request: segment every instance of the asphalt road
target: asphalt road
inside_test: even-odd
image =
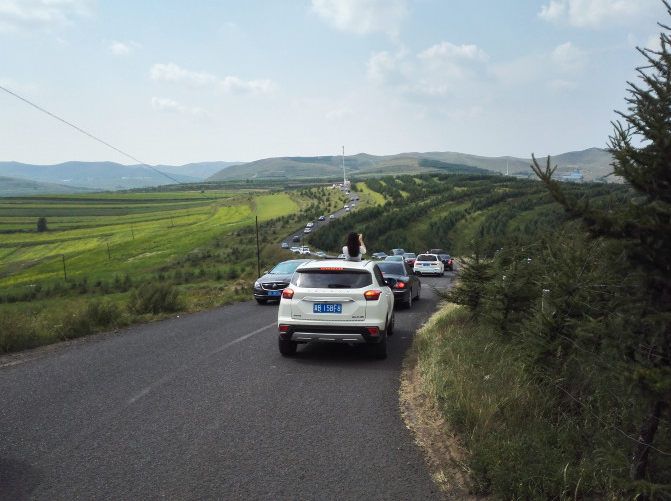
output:
[[[388,360],[373,360],[362,347],[327,345],[302,347],[295,358],[281,358],[276,343],[276,305],[263,306],[248,302],[131,328],[0,360],[0,499],[272,499],[429,499],[441,498],[426,469],[422,454],[398,414],[399,376],[402,360],[416,330],[436,307],[436,299],[429,286],[449,287],[451,273],[442,278],[423,278],[422,299],[409,310],[397,310],[396,334],[390,339]]]

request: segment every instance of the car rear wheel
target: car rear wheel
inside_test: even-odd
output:
[[[421,295],[421,285],[419,285],[417,289],[417,293],[415,297],[415,300],[419,300]]]
[[[288,340],[280,339],[278,341],[279,350],[281,354],[286,357],[292,356],[296,354],[297,348],[297,342],[292,341]]]
[[[404,303],[404,307],[408,309],[412,309],[413,299],[412,291],[410,291],[409,295],[408,293],[408,298]]]
[[[395,316],[392,312],[392,316],[387,328],[386,331],[387,336],[391,336],[394,334],[395,324]]]

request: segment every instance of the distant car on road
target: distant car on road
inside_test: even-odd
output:
[[[271,270],[255,281],[253,288],[253,298],[261,305],[273,300],[280,301],[282,290],[289,285],[291,277],[298,266],[309,261],[308,259],[296,259],[280,262]]]
[[[314,222],[311,221],[306,224],[306,228],[312,228],[314,226]]]
[[[284,241],[281,244],[281,248],[284,249],[288,249],[289,247],[289,246],[288,242]]]
[[[349,207],[348,203],[347,205],[346,203],[344,206],[344,209],[348,209]]]
[[[334,214],[330,214],[332,215],[329,215],[329,219],[335,219],[335,215]]]
[[[290,249],[292,252],[297,254],[300,253],[300,247],[294,246],[293,245]]]
[[[320,215],[322,216],[319,216],[318,220],[321,221],[325,221],[325,219],[326,219],[324,215]]]
[[[389,256],[384,257],[384,261],[391,261],[404,262],[404,258],[403,255],[393,255]]]
[[[421,288],[421,282],[404,262],[386,261],[378,263],[386,282],[393,291],[396,304],[401,304],[408,308],[411,308],[414,300],[420,298]]]
[[[302,246],[299,251],[300,254],[303,255],[310,255],[311,253],[310,248],[307,246]]]
[[[301,238],[299,235],[294,235],[292,239],[293,242],[300,242]]]
[[[446,270],[453,271],[453,260],[449,254],[438,254],[439,259],[442,261]]]
[[[414,265],[416,258],[416,254],[414,253],[404,253],[403,256],[405,263],[411,268],[411,270]]]
[[[322,251],[319,251],[315,253],[316,256],[322,258],[326,257],[326,253]]]
[[[311,227],[306,227],[303,232],[304,234],[308,234],[311,233],[312,230]]]
[[[418,255],[413,268],[415,274],[420,275],[433,274],[443,276],[444,274],[444,266],[436,254],[421,254]]]
[[[383,359],[387,357],[387,337],[392,335],[394,326],[394,296],[376,263],[371,261],[353,262],[342,261],[335,263],[331,260],[322,260],[303,264],[297,268],[288,287],[283,290],[279,308],[277,322],[279,334],[278,340],[279,350],[283,356],[295,355],[299,343],[328,342],[367,344],[376,358]]]
[[[384,252],[376,252],[371,255],[373,259],[376,259],[381,260],[386,258],[387,256],[388,255]]]
[[[392,249],[390,255],[398,255],[403,256],[404,253],[405,255],[405,250],[401,248],[394,248],[396,249]]]
[[[350,208],[349,207],[345,207],[345,211],[348,212],[350,211]]]

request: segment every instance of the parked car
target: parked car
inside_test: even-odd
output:
[[[310,255],[311,253],[310,248],[307,246],[304,246],[300,247],[299,253],[302,255]]]
[[[349,207],[345,207],[345,211],[348,212],[350,211],[350,208]]]
[[[404,253],[403,256],[405,263],[411,268],[411,270],[414,265],[416,258],[416,254],[414,253]]]
[[[353,262],[347,261],[337,262],[322,260],[302,264],[296,270],[288,287],[283,291],[278,312],[279,350],[284,357],[294,355],[299,343],[322,342],[336,342],[368,345],[376,358],[387,358],[387,337],[392,335],[394,326],[393,294],[376,263],[371,261]]]
[[[293,242],[300,242],[301,238],[299,235],[294,235],[292,239]]]
[[[390,255],[399,255],[401,256],[406,253],[405,252],[404,249],[401,248],[391,249]]]
[[[303,232],[304,234],[308,234],[311,233],[312,230],[311,227],[306,227]]]
[[[291,277],[298,266],[310,261],[306,259],[297,259],[280,262],[263,276],[256,280],[253,286],[253,298],[260,304],[264,304],[270,301],[275,300],[280,301],[282,290],[289,285]]]
[[[445,270],[453,271],[453,260],[449,254],[438,254],[439,259],[443,262]]]
[[[289,246],[288,242],[284,241],[281,244],[281,248],[284,249],[288,249],[289,247]]]
[[[393,255],[389,256],[384,257],[384,261],[391,261],[404,262],[404,257],[401,255]]]
[[[419,254],[413,267],[415,274],[420,275],[433,274],[443,276],[444,274],[444,266],[436,254]]]
[[[315,253],[316,256],[322,258],[326,257],[326,253],[322,251],[319,251]]]
[[[334,218],[335,220],[335,216],[334,214],[330,214],[329,217],[329,219],[333,220]]]
[[[306,225],[306,228],[312,228],[314,226],[314,222],[310,221],[312,222],[308,222]]]
[[[289,249],[294,253],[299,254],[300,252],[300,247],[294,246],[293,246]]]
[[[421,290],[421,282],[404,262],[392,261],[385,261],[378,264],[387,284],[392,289],[396,304],[401,304],[407,308],[411,308],[414,300],[420,298]]]
[[[438,255],[443,254],[447,254],[447,252],[445,250],[441,249],[430,249],[425,252],[428,254],[434,254]]]
[[[348,209],[349,207],[348,203],[347,205],[346,203],[344,206],[344,209]]]
[[[322,216],[319,216],[318,220],[321,221],[325,221],[325,219],[326,219],[324,215],[320,215]]]
[[[384,252],[376,252],[371,255],[372,258],[380,260],[385,259],[387,256],[388,255]]]

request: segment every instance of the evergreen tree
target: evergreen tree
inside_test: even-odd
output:
[[[654,441],[660,421],[668,412],[671,399],[671,41],[668,26],[661,24],[660,49],[638,49],[646,63],[637,69],[639,84],[628,82],[627,112],[618,112],[621,120],[613,124],[614,130],[609,142],[609,150],[615,159],[613,174],[622,178],[632,188],[628,204],[608,210],[593,209],[587,199],[578,199],[569,195],[552,177],[557,167],[551,168],[550,157],[543,169],[534,158],[532,168],[557,202],[561,204],[571,216],[583,222],[593,238],[605,237],[621,243],[629,266],[639,272],[638,291],[632,291],[631,324],[629,331],[618,336],[630,368],[628,376],[637,383],[640,392],[648,406],[635,441],[631,459],[630,478],[635,481],[645,479],[650,453],[655,450]],[[671,5],[664,0],[667,11],[671,16]]]
[[[47,231],[47,219],[44,217],[40,217],[37,221],[37,232],[42,232]]]

